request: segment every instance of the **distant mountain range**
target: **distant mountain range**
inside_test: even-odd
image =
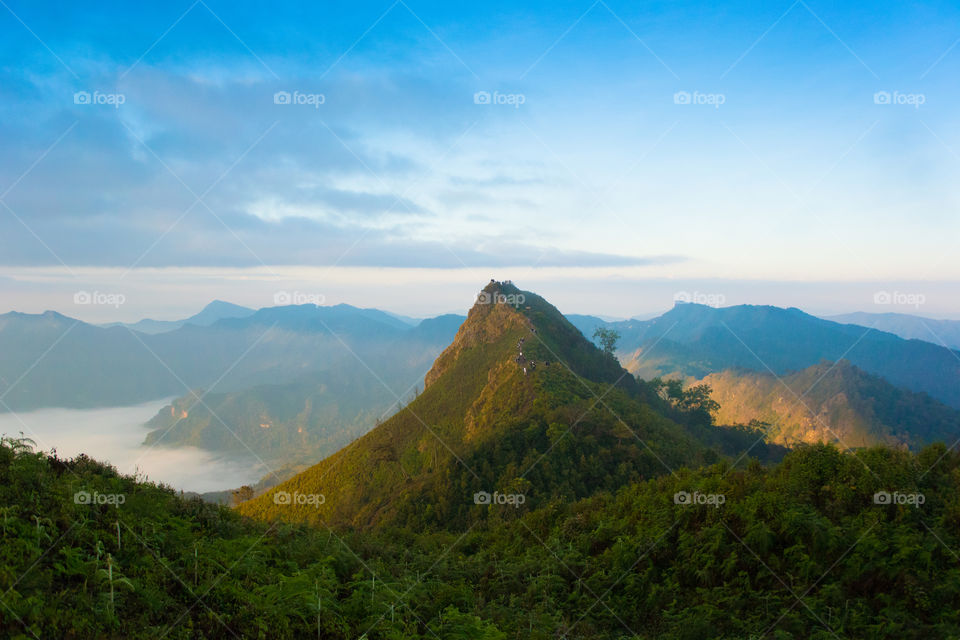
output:
[[[699,378],[733,368],[771,372],[780,376],[805,369],[826,360],[831,362],[846,359],[864,371],[883,378],[895,386],[926,393],[955,408],[960,408],[960,353],[926,341],[908,340],[881,330],[817,318],[798,309],[746,305],[718,308],[695,304],[677,304],[672,310],[655,319],[644,321],[632,320],[602,324],[621,333],[618,356],[630,372],[647,379],[657,376],[675,375]],[[592,335],[593,321],[579,321],[581,330]]]
[[[938,320],[912,315],[896,313],[876,313],[856,312],[847,314],[831,316],[826,316],[825,319],[846,324],[855,324],[868,327],[873,327],[879,330],[892,333],[906,339],[913,339],[922,340],[953,349],[960,349],[960,321],[954,320]]]
[[[168,321],[148,319],[143,319],[134,323],[111,323],[100,326],[109,327],[118,326],[130,328],[141,333],[153,334],[171,331],[187,324],[199,326],[209,326],[222,319],[229,318],[243,318],[254,314],[257,310],[218,300],[214,300],[198,313],[182,320],[174,321]]]
[[[12,312],[0,316],[0,410],[27,410],[40,407],[91,407],[133,404],[166,396],[183,394],[192,389],[213,387],[213,391],[225,393],[261,384],[284,384],[297,381],[304,375],[327,371],[364,373],[373,379],[379,378],[398,394],[418,383],[438,352],[450,342],[463,316],[441,316],[410,326],[407,321],[377,310],[342,305],[328,306],[302,305],[260,309],[249,316],[220,318],[207,325],[188,323],[174,330],[148,335],[124,327],[98,327],[52,312],[35,315]]]
[[[155,321],[102,328],[55,313],[0,315],[0,411],[52,407],[93,407],[132,404],[167,396],[178,397],[150,421],[149,443],[164,446],[195,446],[222,453],[254,453],[273,468],[294,468],[324,457],[362,435],[413,398],[433,363],[427,382],[444,370],[445,355],[434,361],[459,333],[479,330],[472,324],[462,330],[463,316],[447,315],[420,321],[374,309],[305,305],[250,309],[217,300],[192,317],[162,326]],[[629,372],[645,379],[674,376],[710,384],[721,407],[716,419],[722,423],[768,422],[770,441],[783,444],[817,440],[839,440],[852,447],[879,442],[916,447],[934,439],[951,439],[960,402],[960,353],[941,346],[862,326],[817,318],[799,310],[764,306],[711,307],[680,303],[667,313],[649,320],[607,321],[595,316],[544,313],[563,348],[584,349],[597,327],[615,328],[621,334],[618,357]],[[790,405],[786,385],[801,396],[822,373],[828,373],[804,399],[809,408]],[[567,332],[571,324],[581,331],[572,338]],[[858,315],[852,319],[868,322],[877,318]],[[823,361],[842,363],[823,369]],[[151,334],[132,328],[146,325]]]

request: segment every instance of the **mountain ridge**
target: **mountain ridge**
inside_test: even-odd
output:
[[[223,318],[236,317],[244,317],[252,314],[256,310],[216,299],[206,305],[196,314],[180,320],[158,320],[146,318],[133,323],[125,323],[117,322],[98,325],[104,327],[122,326],[141,333],[154,334],[175,330],[185,325],[190,324],[201,326],[208,326]]]
[[[915,315],[892,312],[879,313],[859,312],[822,317],[827,320],[847,324],[854,324],[866,327],[872,326],[908,340],[913,339],[921,340],[956,350],[960,348],[960,321],[956,320],[929,318]]]
[[[264,494],[237,507],[243,514],[266,519],[287,519],[362,529],[386,522],[417,528],[440,522],[466,524],[486,515],[474,502],[476,492],[523,494],[529,505],[544,504],[554,497],[584,496],[602,488],[614,489],[631,480],[669,473],[674,466],[716,459],[716,454],[681,427],[640,401],[641,386],[613,357],[600,351],[542,297],[494,280],[484,288],[450,346],[437,358],[424,391],[394,416],[338,452]],[[319,506],[283,501],[297,495],[324,497]]]
[[[359,359],[396,370],[427,368],[423,353],[432,353],[433,346],[446,345],[455,328],[455,315],[434,322],[426,321],[412,327],[382,312],[343,305],[335,307],[274,307],[245,318],[223,318],[208,326],[188,324],[171,331],[145,335],[122,326],[100,327],[50,311],[40,314],[7,313],[0,316],[0,393],[5,393],[4,404],[16,411],[47,407],[85,408],[130,405],[185,393],[190,389],[206,387],[219,380],[217,391],[232,392],[258,384],[293,382],[303,374],[356,364]],[[405,373],[401,381],[387,380],[406,389],[416,381]]]
[[[838,323],[813,316],[795,308],[782,308],[765,305],[742,305],[718,308],[690,303],[679,303],[666,314],[648,321],[629,321],[606,324],[622,334],[618,353],[626,368],[636,375],[647,379],[667,374],[699,378],[731,368],[744,368],[756,371],[771,370],[779,375],[809,367],[823,360],[836,361],[845,358],[869,373],[885,378],[891,384],[917,392],[925,392],[954,408],[960,408],[960,353],[925,341],[904,339],[893,334],[866,327]]]

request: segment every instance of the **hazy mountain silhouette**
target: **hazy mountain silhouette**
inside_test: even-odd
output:
[[[873,327],[879,330],[892,333],[906,339],[913,339],[922,340],[953,349],[960,349],[960,321],[954,320],[939,320],[913,315],[898,313],[878,313],[857,312],[825,317],[825,319],[846,324],[854,324],[866,327]]]
[[[731,368],[773,372],[780,375],[814,366],[823,360],[834,361],[846,359],[864,371],[882,377],[895,386],[926,393],[955,408],[960,407],[960,353],[925,341],[903,339],[891,333],[856,325],[838,323],[812,316],[798,309],[747,305],[719,308],[695,304],[677,304],[672,310],[654,319],[645,321],[632,320],[606,324],[622,333],[618,354],[628,370],[644,378],[673,374],[699,378]]]
[[[303,305],[262,309],[246,317],[221,318],[206,326],[187,324],[174,330],[148,336],[124,327],[98,327],[52,312],[34,315],[12,312],[0,316],[0,398],[13,411],[52,406],[79,408],[131,404],[184,393],[193,388],[215,386],[215,392],[232,392],[259,384],[285,384],[315,372],[361,370],[381,376],[398,393],[416,383],[456,331],[456,316],[443,316],[412,326],[384,312],[341,305],[326,307]]]
[[[246,317],[256,312],[252,309],[219,300],[215,300],[203,308],[200,312],[182,320],[170,321],[147,319],[143,319],[134,323],[109,323],[101,326],[107,327],[118,326],[127,327],[142,333],[154,334],[174,330],[186,324],[191,324],[199,326],[208,326],[221,319]]]

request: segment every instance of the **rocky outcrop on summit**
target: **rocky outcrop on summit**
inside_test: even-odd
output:
[[[461,326],[454,340],[439,356],[425,378],[425,386],[428,387],[435,381],[467,350],[495,342],[512,330],[529,330],[532,322],[520,311],[518,302],[526,302],[525,294],[512,285],[492,281],[479,294],[477,300],[469,312],[467,319]]]

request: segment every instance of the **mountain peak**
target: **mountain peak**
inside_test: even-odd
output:
[[[445,372],[467,350],[495,342],[508,332],[513,331],[529,333],[534,330],[533,322],[520,311],[521,305],[525,304],[528,295],[533,295],[521,291],[509,281],[501,282],[492,280],[478,294],[475,302],[461,326],[453,342],[437,359],[425,378],[425,386],[429,386]]]
[[[247,515],[291,516],[297,519],[333,521],[361,527],[386,517],[412,522],[437,517],[465,518],[474,506],[469,497],[482,488],[531,483],[548,469],[570,464],[570,459],[584,465],[582,481],[562,490],[541,476],[542,500],[609,477],[596,466],[595,455],[632,474],[651,474],[663,471],[657,456],[678,463],[702,452],[676,425],[656,419],[638,403],[639,385],[615,360],[584,337],[555,307],[539,296],[507,282],[492,281],[482,289],[450,346],[438,357],[426,378],[426,388],[396,414],[349,446],[277,487],[277,491],[313,492],[325,495],[326,502],[317,510],[279,508],[272,495],[264,495],[240,506]],[[659,452],[649,457],[632,440],[632,433],[641,431]],[[569,431],[569,443],[553,448],[552,440]],[[521,477],[521,467],[534,469],[530,477]],[[434,505],[427,514],[421,513],[426,502]],[[603,408],[612,405],[619,408],[614,413]],[[602,393],[604,407],[595,406]],[[543,466],[533,463],[543,457]]]
[[[247,310],[247,308],[225,301],[219,299],[215,299],[204,306],[202,310],[203,311],[232,310]]]
[[[198,313],[182,321],[183,324],[191,324],[203,326],[209,326],[220,320],[247,317],[255,313],[256,310],[220,300],[214,300],[209,303]]]
[[[462,358],[467,357],[482,347],[487,349],[496,344],[497,358],[508,362],[521,371],[528,362],[533,364],[526,367],[528,372],[535,370],[538,364],[556,363],[578,376],[596,381],[630,387],[636,384],[635,379],[624,371],[619,362],[603,353],[591,342],[555,307],[542,297],[532,292],[522,290],[509,280],[501,281],[491,280],[478,294],[475,302],[452,343],[437,359],[425,379],[426,386],[431,385]],[[511,340],[504,339],[509,333]]]

